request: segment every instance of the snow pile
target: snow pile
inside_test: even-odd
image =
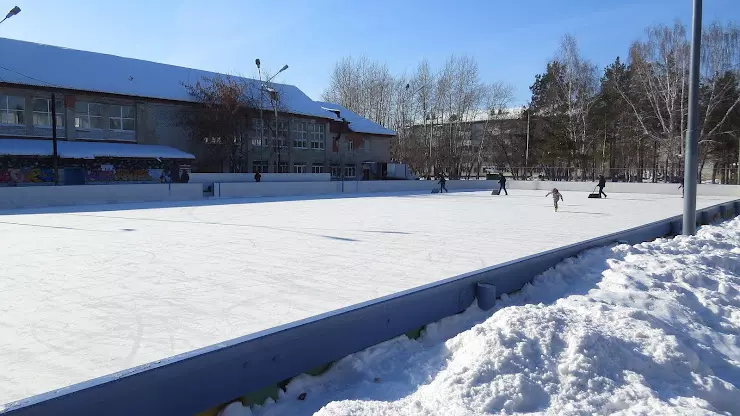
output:
[[[514,296],[503,296],[495,311],[486,313],[474,306],[465,313],[430,325],[421,339],[415,342],[401,337],[340,360],[329,372],[318,377],[300,376],[290,383],[279,401],[250,409],[234,403],[222,412],[223,416],[250,415],[379,415],[469,415],[534,412],[550,414],[740,414],[740,218],[721,225],[700,228],[697,237],[680,237],[632,246],[624,245],[592,250],[548,270]],[[305,392],[305,400],[296,399]]]

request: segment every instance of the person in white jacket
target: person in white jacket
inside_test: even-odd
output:
[[[558,202],[560,201],[564,201],[562,194],[559,192],[557,188],[553,188],[546,196],[546,197],[552,195],[554,204],[554,208],[557,213],[558,210]]]

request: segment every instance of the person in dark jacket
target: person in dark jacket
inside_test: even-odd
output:
[[[261,175],[259,171],[257,172],[256,172],[254,176],[255,182],[260,182],[261,180]]]
[[[502,174],[501,173],[499,181],[500,187],[500,191],[502,191],[506,194],[504,195],[508,195],[508,193],[506,189],[506,177]]]
[[[184,169],[183,169],[180,176],[180,183],[188,183],[189,181],[189,176],[188,172]]]
[[[440,178],[438,183],[440,184],[440,193],[445,192],[449,192],[446,187],[446,179],[444,174],[440,174]]]
[[[176,165],[172,165],[170,169],[170,175],[169,173],[171,183],[176,183],[180,181],[180,174]]]
[[[603,195],[605,199],[608,196],[604,193],[603,189],[605,188],[606,184],[606,180],[604,176],[600,174],[598,184],[599,191],[599,195]]]

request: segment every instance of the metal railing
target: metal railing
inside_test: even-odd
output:
[[[485,179],[487,175],[497,175],[504,174],[507,178],[517,180],[536,180],[559,181],[588,182],[597,181],[602,174],[609,182],[616,182],[679,183],[683,182],[683,172],[672,172],[661,168],[655,169],[650,168],[642,169],[616,168],[608,169],[549,167],[543,167],[492,167],[470,172],[463,171],[458,175],[448,175],[453,178],[466,179]],[[702,171],[700,177],[701,183],[706,183],[740,185],[739,171],[735,168],[713,170],[710,166]]]

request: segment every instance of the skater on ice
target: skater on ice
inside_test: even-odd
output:
[[[440,176],[439,182],[438,182],[440,185],[440,193],[447,192],[449,192],[446,187],[445,185],[446,183],[446,179],[444,173],[441,173]]]
[[[554,204],[554,208],[557,213],[558,210],[558,202],[560,201],[564,201],[562,194],[559,192],[557,188],[553,188],[546,196],[546,197],[552,195]]]
[[[506,189],[506,178],[503,173],[501,173],[499,181],[500,187],[499,194],[502,190],[505,194],[506,195],[508,195],[508,193]]]
[[[599,195],[603,195],[604,199],[605,198],[608,196],[604,193],[603,189],[605,188],[606,184],[606,180],[604,176],[603,175],[599,175],[598,187],[599,189]]]

